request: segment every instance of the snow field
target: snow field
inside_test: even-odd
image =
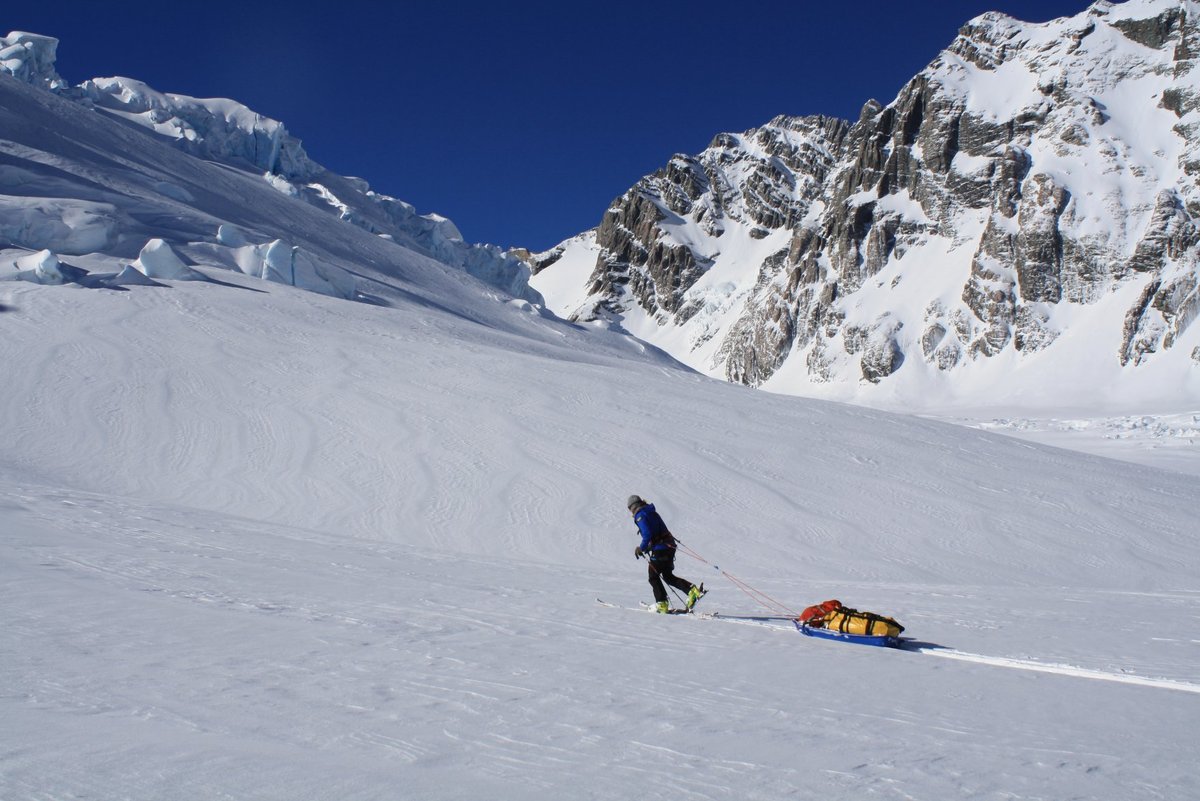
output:
[[[965,424],[1047,444],[1192,474],[1200,473],[1200,459],[1196,448],[1200,445],[1200,413],[1097,416],[1088,412],[1075,416],[1064,410],[1057,415],[1043,417],[989,416],[977,414],[974,418],[957,420]]]
[[[704,379],[607,331],[584,332],[527,306],[460,295],[454,312],[410,301],[386,308],[355,304],[233,275],[226,283],[175,282],[121,292],[10,283],[3,291],[0,414],[0,717],[0,797],[253,798],[749,798],[1178,798],[1196,795],[1190,732],[1199,704],[1200,597],[1192,517],[1200,487],[1194,477],[1062,451],[935,422],[763,393]],[[657,503],[674,531],[706,559],[795,608],[828,598],[896,616],[930,652],[885,651],[810,640],[792,631],[607,609],[595,597],[632,605],[650,596],[623,499],[634,491]],[[677,572],[712,589],[703,607],[726,612],[760,611],[712,568],[680,556]]]
[[[645,798],[912,797],[1118,798],[1134,787],[1146,798],[1186,798],[1195,787],[1186,735],[1200,699],[1188,693],[934,659],[925,655],[812,641],[792,632],[601,608],[574,586],[627,598],[643,566],[612,572],[454,555],[19,483],[6,489],[3,573],[5,718],[24,738],[3,742],[5,797],[248,798],[555,798]],[[1090,664],[1120,663],[1132,654],[1131,626],[1104,638],[1064,627],[1062,615],[1027,613],[1048,599],[1044,590],[1022,594],[1019,615],[996,615],[1010,594],[949,587],[861,588],[856,591],[905,610],[909,630],[1002,649],[1020,642],[1060,658],[1082,657]],[[1081,590],[1068,599],[1076,620],[1111,608],[1113,596]],[[1136,615],[1163,614],[1160,599],[1123,599],[1120,607]],[[705,605],[739,604],[729,588],[716,584]],[[1195,616],[1197,595],[1169,598],[1168,607]],[[1195,682],[1194,662],[1175,664]]]
[[[342,302],[280,286],[265,294],[203,282],[117,293],[15,285],[1,354],[12,390],[1,397],[8,465],[81,490],[155,500],[361,537],[457,551],[569,564],[581,556],[623,564],[628,548],[613,548],[613,525],[625,526],[623,500],[633,490],[663,505],[674,531],[717,562],[731,554],[760,557],[786,575],[859,581],[963,581],[1022,585],[1040,581],[1154,590],[1176,562],[1159,547],[1193,555],[1185,509],[1196,489],[1193,478],[1136,469],[885,413],[767,395],[688,374],[652,352],[640,357],[624,337],[594,332],[595,351],[576,328],[507,306],[509,331],[414,307],[386,309]],[[845,548],[859,548],[873,558],[846,560]],[[1155,505],[1137,503],[1142,488],[1152,488]]]

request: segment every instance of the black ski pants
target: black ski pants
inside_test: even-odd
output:
[[[686,594],[693,586],[691,582],[674,575],[674,553],[664,556],[652,555],[648,560],[648,578],[656,602],[668,601],[668,597],[664,582]]]

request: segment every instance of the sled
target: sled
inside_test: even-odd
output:
[[[794,624],[799,632],[807,636],[835,640],[857,644],[881,647],[895,647],[900,645],[901,637],[889,635],[871,635],[847,633],[811,626],[794,619]]]

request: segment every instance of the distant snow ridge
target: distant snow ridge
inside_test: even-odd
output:
[[[298,140],[290,135],[282,123],[254,112],[242,104],[226,99],[202,99],[158,92],[140,81],[122,77],[88,79],[69,93],[109,113],[140,125],[160,135],[176,140],[181,148],[202,158],[240,165],[248,165],[271,175],[283,177],[290,181],[308,181],[324,170],[310,160]]]
[[[529,267],[522,259],[495,246],[468,244],[451,221],[436,214],[419,215],[411,205],[371,190],[366,181],[335,175],[309,158],[298,139],[290,135],[284,125],[229,99],[204,99],[159,92],[140,81],[123,77],[93,78],[73,88],[55,72],[57,39],[16,31],[0,39],[0,72],[136,125],[170,141],[186,153],[234,167],[259,171],[272,188],[330,213],[351,224],[461,270],[518,297],[540,302],[541,298],[528,287]],[[80,242],[78,230],[65,231],[58,213],[62,202],[43,215],[28,203],[3,205],[0,197],[0,236],[23,247],[79,254],[101,250],[121,233],[111,227]],[[158,192],[178,202],[190,203],[194,199],[180,187],[160,183]],[[341,292],[324,280],[324,290]],[[6,177],[0,173],[0,187]]]
[[[818,117],[782,117],[742,134],[721,134],[698,157],[680,155],[613,202],[597,229],[534,257],[535,280],[553,310],[580,319],[608,318],[709,374],[768,388],[845,397],[939,387],[959,373],[997,376],[1017,364],[1078,363],[1082,350],[1104,349],[1104,363],[1119,369],[1158,362],[1181,384],[1200,339],[1192,323],[1200,310],[1200,187],[1200,4],[1192,0],[1132,0],[1118,5],[1101,1],[1075,17],[1032,25],[993,12],[977,18],[887,106],[868,101],[855,123]]]

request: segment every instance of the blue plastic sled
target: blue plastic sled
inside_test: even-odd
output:
[[[900,638],[892,636],[880,635],[861,635],[846,633],[811,627],[797,621],[793,621],[797,629],[806,636],[829,639],[864,645],[883,647],[895,647],[900,645]]]

